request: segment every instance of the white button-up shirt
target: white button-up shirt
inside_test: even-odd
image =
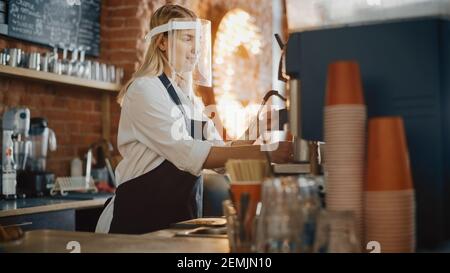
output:
[[[197,176],[201,174],[202,167],[209,153],[212,146],[223,146],[224,143],[211,120],[203,114],[204,106],[200,99],[195,96],[192,91],[184,92],[172,81],[171,81],[183,106],[187,119],[203,120],[207,122],[207,141],[195,140],[190,135],[182,111],[172,100],[168,92],[158,77],[140,77],[133,81],[129,87],[123,99],[118,134],[118,150],[123,158],[116,168],[115,174],[118,185],[149,172],[159,166],[163,161],[168,160],[178,168]],[[112,218],[114,202],[114,197],[101,215],[95,232],[108,233]]]

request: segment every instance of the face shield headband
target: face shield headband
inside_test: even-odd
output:
[[[167,51],[168,59],[164,58],[166,62],[172,70],[172,79],[175,75],[182,78],[192,78],[191,82],[194,84],[211,87],[212,83],[211,54],[211,22],[207,20],[197,19],[172,19],[166,24],[154,28],[145,36],[145,40],[148,42],[156,36],[162,33],[167,33],[169,44]],[[183,63],[187,63],[184,55],[175,48],[177,42],[177,31],[190,30],[193,36],[193,56],[189,56],[189,62],[193,63],[193,66],[188,70],[179,65]],[[186,75],[191,72],[191,75]]]

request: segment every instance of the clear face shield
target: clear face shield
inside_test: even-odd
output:
[[[166,75],[174,79],[181,79],[188,83],[210,87],[212,86],[211,55],[211,22],[207,20],[197,19],[171,19],[167,24],[153,28],[146,38],[148,40],[154,36],[161,33],[167,32],[168,36],[167,60],[173,75]]]

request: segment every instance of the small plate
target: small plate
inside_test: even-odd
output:
[[[175,236],[186,237],[200,237],[219,238],[228,238],[227,235],[227,231],[226,227],[213,228],[209,227],[200,227],[191,230],[179,232],[176,233]]]
[[[197,218],[199,219],[194,219],[181,222],[177,223],[171,225],[171,228],[189,229],[193,228],[202,227],[224,227],[226,224],[226,219],[224,218]]]

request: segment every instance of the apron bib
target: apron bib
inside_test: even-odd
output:
[[[133,234],[141,234],[168,228],[171,224],[191,219],[202,217],[203,197],[203,183],[202,176],[195,176],[187,172],[182,171],[166,159],[163,163],[153,170],[143,175],[121,184],[116,190],[114,203],[113,216],[109,231],[110,233]],[[206,125],[206,121],[202,121],[190,120],[185,113],[180,100],[175,90],[170,81],[164,73],[159,78],[167,90],[172,100],[180,109],[185,119],[188,130],[192,138],[199,140],[204,140],[206,139],[203,133]],[[109,199],[105,205],[109,204]]]

